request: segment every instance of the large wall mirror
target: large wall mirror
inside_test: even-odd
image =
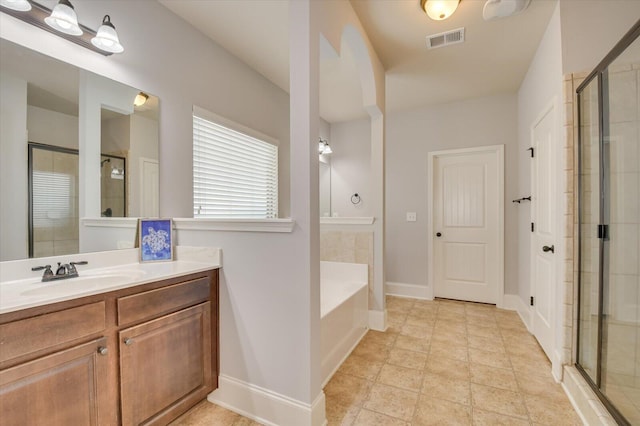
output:
[[[331,166],[330,161],[321,158],[319,164],[319,198],[320,217],[331,217]]]
[[[2,39],[0,43],[0,241],[0,261],[80,253],[82,245],[79,241],[81,218],[149,217],[158,215],[158,175],[159,101],[157,97],[81,69]],[[127,245],[114,246],[101,249],[116,249]]]

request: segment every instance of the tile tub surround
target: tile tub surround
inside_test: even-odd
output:
[[[138,285],[153,281],[165,279],[221,267],[221,250],[216,248],[176,246],[176,260],[170,262],[138,263],[138,249],[130,249],[23,260],[0,262],[0,314],[27,308],[44,305]],[[32,267],[46,264],[54,266],[57,262],[66,263],[81,260],[87,261],[88,265],[77,266],[80,279],[92,276],[109,275],[118,277],[99,286],[90,286],[90,280],[83,280],[88,286],[73,285],[75,278],[45,283],[41,283],[42,271],[31,271]],[[52,288],[52,292],[42,291],[46,288]],[[60,291],[63,285],[68,291]],[[37,290],[29,294],[24,291]]]
[[[516,313],[481,304],[439,300],[429,301],[397,298],[387,296],[390,326],[387,332],[370,331],[326,386],[326,415],[329,425],[388,426],[407,425],[583,425],[560,385],[551,376],[551,365]],[[202,403],[176,421],[173,425],[256,425],[256,423],[209,403]]]
[[[364,264],[368,265],[369,306],[374,306],[373,294],[374,272],[374,233],[369,231],[320,231],[320,261],[340,262]]]

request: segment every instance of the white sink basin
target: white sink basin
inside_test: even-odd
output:
[[[127,271],[85,273],[78,277],[55,281],[45,282],[40,282],[28,285],[19,295],[26,296],[49,295],[54,296],[71,292],[92,290],[116,284],[120,284],[130,282],[139,279],[145,275],[145,271],[133,270],[125,270]]]

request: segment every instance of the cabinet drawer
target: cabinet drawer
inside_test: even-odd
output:
[[[152,318],[203,302],[208,300],[210,292],[210,282],[208,277],[204,277],[198,279],[125,297],[119,298],[117,302],[118,310],[118,325],[129,324]]]
[[[0,363],[43,350],[50,347],[59,346],[80,338],[102,332],[105,328],[105,301],[81,306],[0,325]]]

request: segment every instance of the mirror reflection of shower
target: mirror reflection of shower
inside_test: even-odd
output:
[[[125,217],[126,207],[126,182],[125,178],[126,160],[124,157],[102,154],[100,166],[101,174],[101,217]]]

